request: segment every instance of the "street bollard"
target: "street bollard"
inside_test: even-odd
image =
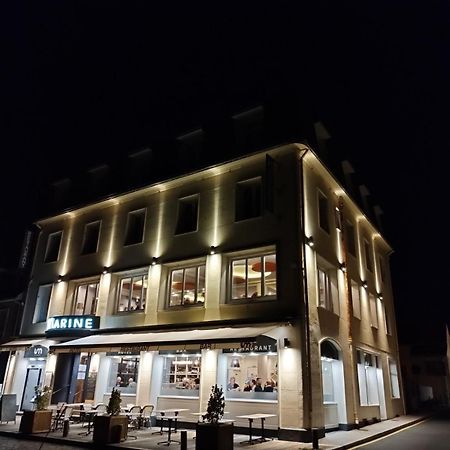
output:
[[[69,432],[69,419],[65,419],[63,423],[63,437],[67,437]]]
[[[187,450],[187,431],[184,430],[180,432],[181,434],[181,440],[180,445],[181,443],[181,449],[179,450]]]
[[[317,428],[312,428],[312,449],[316,450],[319,449],[319,429]]]

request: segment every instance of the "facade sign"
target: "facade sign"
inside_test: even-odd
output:
[[[223,353],[258,353],[277,352],[277,342],[275,339],[262,335],[257,337],[255,341],[244,341],[233,347],[223,349]]]
[[[35,345],[25,350],[24,355],[25,358],[43,358],[47,357],[48,353],[48,348],[44,346],[40,345]]]
[[[100,317],[91,315],[68,315],[66,316],[58,316],[52,317],[47,320],[47,326],[46,333],[62,332],[71,331],[89,331],[98,329],[100,325]]]

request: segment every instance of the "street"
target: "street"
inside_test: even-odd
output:
[[[23,440],[19,440],[14,438],[10,438],[2,436],[0,436],[0,450],[16,450],[20,448],[20,450],[67,450],[79,448],[86,448],[84,447],[78,447],[63,445],[53,444],[42,442]]]
[[[430,449],[437,450],[448,450],[450,447],[450,410],[446,412],[418,424],[392,434],[384,438],[377,439],[371,443],[353,447],[353,449],[360,448],[366,450],[389,450],[393,449],[398,450],[426,450]]]

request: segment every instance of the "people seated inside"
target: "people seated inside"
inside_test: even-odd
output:
[[[227,386],[227,389],[228,391],[233,390],[239,390],[239,384],[236,383],[235,377],[230,377],[230,380]]]

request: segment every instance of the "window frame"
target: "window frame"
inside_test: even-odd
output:
[[[401,397],[400,380],[398,368],[399,367],[397,361],[394,359],[389,357],[388,360],[389,377],[390,383],[391,398],[394,399],[400,399]],[[394,380],[396,383],[396,388],[398,392],[398,395],[395,395],[395,390],[393,384]],[[394,365],[396,370],[396,374],[393,374],[392,369],[392,365]]]
[[[378,390],[378,381],[373,387],[370,383],[370,378],[368,374],[369,366],[375,369],[375,379],[377,376],[377,370],[381,369],[379,366],[380,361],[380,356],[376,354],[366,351],[360,348],[356,348],[357,359],[356,357],[357,370],[358,392],[360,406],[380,406],[380,396]],[[377,398],[377,403],[371,402],[371,394],[375,393]],[[366,364],[368,356],[370,359],[370,364]],[[362,366],[364,372],[360,371],[360,366]],[[364,390],[361,382],[363,381],[364,383]],[[363,391],[365,394],[364,399],[362,395]],[[359,374],[364,373],[364,377]],[[361,378],[364,378],[362,381]]]
[[[53,290],[53,286],[54,287],[52,283],[48,283],[46,284],[42,284],[38,286],[38,289],[36,295],[36,301],[34,307],[32,319],[32,324],[34,324],[45,323],[48,317],[48,313],[52,295]],[[41,288],[46,288],[48,287],[49,288],[49,292],[46,309],[46,312],[44,320],[35,320],[36,316],[36,313],[38,304],[39,292]]]
[[[178,198],[177,205],[177,219],[176,221],[174,235],[178,236],[187,234],[192,233],[198,232],[199,224],[200,197],[199,193],[198,193]],[[195,229],[190,230],[186,231],[178,231],[180,223],[180,207],[183,202],[187,202],[191,199],[196,199],[196,212],[195,225],[196,223]]]
[[[263,190],[263,178],[260,174],[256,176],[251,178],[237,181],[235,185],[234,206],[234,221],[235,223],[253,219],[261,218],[264,213]],[[245,216],[241,217],[242,203],[246,203],[242,200],[238,201],[239,193],[239,186],[251,185],[252,184],[259,184],[259,214],[250,216]]]
[[[356,281],[352,280],[351,280],[350,284],[351,284],[352,307],[353,311],[353,317],[359,320],[363,319],[362,318],[361,309],[361,286]],[[354,291],[357,291],[358,300],[357,301],[358,306],[359,307],[355,308],[355,302]],[[356,314],[356,311],[358,311],[358,314]]]
[[[133,313],[144,313],[147,303],[146,299],[148,292],[148,283],[149,279],[148,274],[148,270],[143,270],[131,273],[127,273],[118,275],[117,282],[116,286],[117,286],[116,302],[114,312],[114,314],[119,315]],[[141,300],[145,302],[144,308],[130,310],[130,302],[132,298],[133,287],[133,280],[136,278],[142,278],[142,283],[141,294],[144,288],[144,279],[147,283],[145,298],[141,295],[141,296]],[[119,305],[121,300],[122,286],[122,281],[126,279],[130,279],[130,290],[128,298],[127,306],[128,310],[119,311]]]
[[[87,222],[84,226],[83,239],[81,247],[81,255],[89,255],[97,253],[98,251],[101,230],[102,220],[94,220],[96,221]],[[95,251],[89,252],[85,251],[86,239],[87,234],[87,230],[89,226],[96,225],[94,224],[98,224],[97,240],[96,241]]]
[[[61,246],[63,238],[63,230],[59,230],[48,234],[47,238],[45,254],[44,255],[44,264],[48,264],[56,262],[59,260],[61,250]],[[52,238],[57,235],[61,236],[60,237],[56,259],[48,260],[47,260],[49,252],[50,242]]]
[[[372,250],[369,240],[365,238],[363,238],[364,249],[365,261],[365,266],[368,271],[372,273],[373,273],[374,269]]]
[[[379,318],[378,309],[378,304],[379,300],[376,295],[370,292],[368,294],[369,309],[370,317],[370,324],[372,328],[379,329],[380,322]]]
[[[207,276],[206,265],[206,261],[201,262],[182,265],[177,265],[172,267],[168,267],[167,284],[167,291],[165,304],[165,308],[170,310],[177,309],[182,309],[196,307],[204,307],[206,302],[206,280]],[[183,286],[181,290],[181,297],[183,298],[184,289],[185,277],[186,270],[194,268],[196,269],[196,276],[195,299],[198,295],[198,282],[200,274],[200,268],[204,266],[205,275],[204,298],[203,302],[199,301],[195,303],[191,304],[184,304],[182,299],[182,303],[179,305],[170,305],[172,294],[172,280],[173,272],[179,270],[183,270],[183,280],[182,282]]]
[[[127,215],[127,219],[125,233],[123,246],[125,247],[129,247],[135,245],[139,245],[143,243],[144,241],[146,224],[147,214],[147,209],[148,208],[144,207],[143,208],[139,208],[135,210],[129,211],[128,211]],[[144,217],[143,218],[143,222],[141,236],[141,240],[139,241],[127,243],[129,239],[130,228],[130,217],[133,215],[141,214],[139,213],[143,213]]]
[[[355,230],[356,229],[354,225],[351,221],[347,220],[345,221],[344,230],[344,235],[347,243],[346,247],[347,249],[347,253],[353,257],[356,258],[357,252]],[[352,245],[351,246],[348,244],[352,243]]]
[[[317,307],[330,312],[338,316],[340,315],[340,304],[337,275],[337,269],[333,267],[328,267],[325,264],[318,262],[317,267]],[[325,289],[324,291],[326,295],[325,302],[326,303],[322,304],[321,299],[321,276],[320,276],[322,272],[325,276]]]
[[[78,315],[76,313],[77,307],[76,309],[77,295],[80,287],[95,284],[97,285],[96,290],[95,298],[91,305],[91,312],[86,313],[86,297],[88,292],[87,289],[84,300],[83,313],[80,315],[95,315],[98,307],[98,297],[100,289],[100,279],[95,279],[95,280],[79,282],[75,285],[75,288],[73,293],[72,306],[71,310],[73,315]],[[95,307],[94,312],[92,312],[93,306],[95,303]]]
[[[330,202],[327,196],[319,189],[317,191],[317,215],[319,228],[327,234],[330,235],[331,230],[330,223]],[[326,206],[325,211],[322,209],[321,204],[323,200],[326,202]],[[324,219],[325,223],[321,220]]]

